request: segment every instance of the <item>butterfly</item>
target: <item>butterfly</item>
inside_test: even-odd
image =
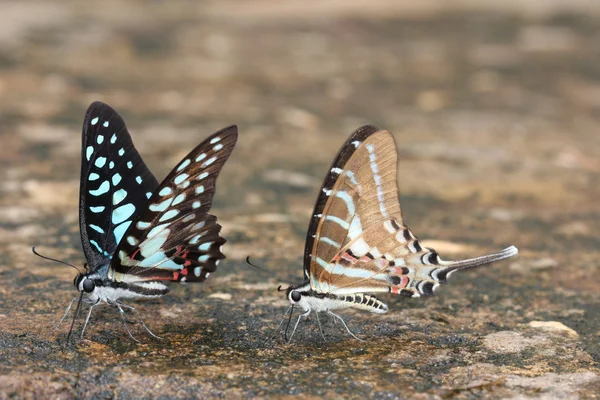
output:
[[[332,311],[353,308],[378,313],[387,313],[389,307],[370,293],[384,292],[410,297],[429,296],[456,271],[473,268],[517,255],[518,248],[511,246],[497,253],[459,261],[443,261],[434,249],[422,247],[418,239],[404,223],[399,202],[396,175],[397,153],[394,141],[390,132],[368,125],[357,129],[343,145],[334,161],[319,193],[308,230],[304,254],[304,284],[278,289],[285,292],[291,306],[289,326],[294,307],[298,306],[305,312],[298,317],[289,340],[290,342],[301,319],[315,310],[319,327],[318,312],[326,312],[342,322],[348,333],[358,339],[350,330],[342,318]]]
[[[89,106],[84,120],[82,134],[82,158],[79,203],[79,217],[81,241],[86,260],[86,272],[79,272],[73,282],[80,294],[67,342],[83,301],[91,305],[82,332],[82,338],[94,307],[99,304],[106,303],[116,306],[131,337],[136,340],[127,327],[123,308],[135,311],[134,307],[124,304],[121,299],[134,298],[153,298],[165,295],[170,290],[164,282],[203,282],[216,269],[220,260],[225,259],[220,247],[227,241],[220,234],[221,227],[215,216],[208,213],[215,190],[216,179],[235,146],[238,134],[236,125],[226,128],[210,136],[189,153],[168,175],[160,184],[146,166],[134,145],[123,120],[115,110],[102,102],[94,102]],[[70,303],[61,321],[67,316],[77,296]],[[156,336],[149,330],[140,317],[142,324],[151,335]]]

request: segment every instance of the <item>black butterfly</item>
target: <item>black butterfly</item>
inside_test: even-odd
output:
[[[82,159],[79,214],[81,239],[87,263],[86,272],[77,274],[73,283],[81,294],[69,333],[69,338],[82,301],[91,304],[82,332],[82,337],[94,307],[102,302],[116,306],[125,323],[123,307],[136,311],[120,301],[125,298],[144,298],[164,296],[169,290],[164,281],[190,282],[203,281],[217,268],[218,261],[225,258],[220,247],[227,241],[219,235],[221,227],[209,212],[218,175],[233,149],[237,139],[237,127],[233,126],[223,129],[209,137],[188,154],[160,185],[146,166],[135,148],[122,118],[109,105],[95,101],[87,110],[82,133]],[[65,318],[76,298],[68,307],[61,321]]]

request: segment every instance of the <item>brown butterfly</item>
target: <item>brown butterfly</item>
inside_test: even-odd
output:
[[[305,282],[301,285],[288,287],[285,292],[293,308],[296,304],[305,311],[298,319],[290,336],[290,341],[302,317],[307,317],[312,311],[325,312],[340,320],[350,334],[358,339],[348,328],[342,318],[331,311],[348,308],[355,308],[376,313],[387,313],[387,305],[369,293],[382,292],[398,294],[409,297],[429,296],[456,271],[482,266],[518,254],[518,248],[511,246],[497,253],[460,261],[443,261],[435,250],[421,247],[418,239],[404,223],[399,202],[396,176],[397,154],[394,141],[390,132],[367,125],[355,131],[342,147],[332,165],[319,194],[308,230],[304,258],[304,270]]]

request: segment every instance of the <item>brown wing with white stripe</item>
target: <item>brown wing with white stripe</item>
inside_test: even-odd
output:
[[[469,260],[450,262],[442,261],[434,250],[422,248],[418,240],[403,223],[398,196],[396,176],[397,164],[397,153],[392,135],[387,131],[380,131],[371,126],[366,126],[354,132],[344,145],[333,164],[319,196],[309,231],[305,256],[305,267],[312,289],[320,293],[343,294],[369,292],[392,292],[409,296],[428,295],[455,270],[474,267],[514,255],[516,248],[510,248],[500,253]]]

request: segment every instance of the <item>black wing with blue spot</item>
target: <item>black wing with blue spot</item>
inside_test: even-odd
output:
[[[215,216],[208,213],[212,203],[217,178],[222,168],[232,152],[237,140],[237,126],[231,126],[211,135],[187,155],[163,181],[137,216],[125,234],[112,260],[108,274],[109,279],[122,282],[165,280],[184,282],[203,281],[216,269],[219,261],[225,257],[221,251],[221,247],[226,241],[220,234],[220,227]]]
[[[94,102],[88,108],[82,129],[82,161],[80,187],[80,204],[79,211],[81,240],[89,271],[95,271],[107,267],[124,233],[130,225],[133,218],[144,205],[158,186],[157,180],[149,170],[134,146],[130,135],[123,120],[115,110],[101,102]]]

